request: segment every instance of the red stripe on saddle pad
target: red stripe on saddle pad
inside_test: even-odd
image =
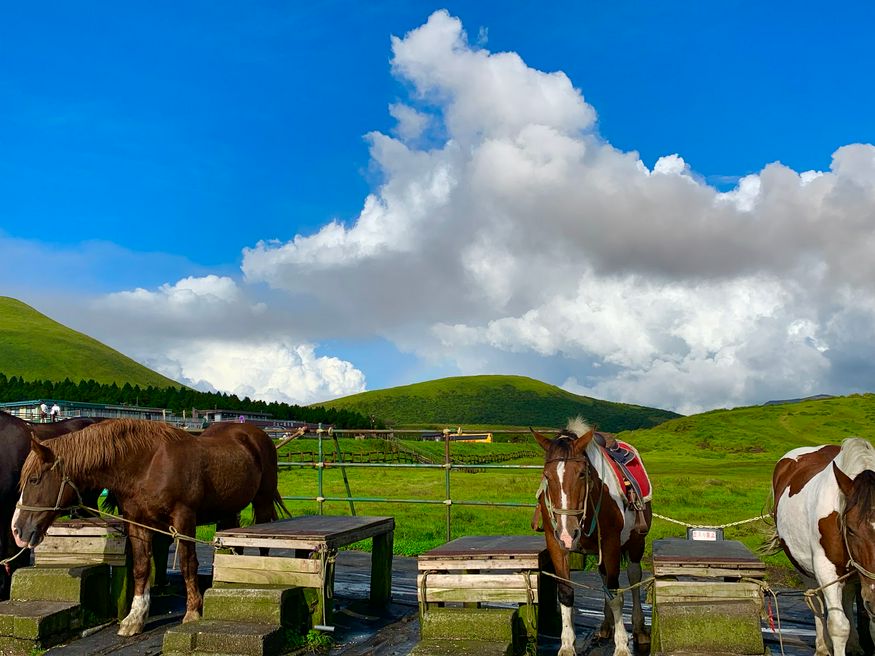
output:
[[[651,494],[651,483],[636,450],[627,443],[620,441],[616,441],[619,446],[630,451],[633,455],[632,459],[624,465],[627,470],[638,485],[641,492],[642,499],[648,499]],[[606,457],[613,469],[622,488],[623,487],[624,475],[622,470],[619,464],[611,458],[609,453],[603,449]]]

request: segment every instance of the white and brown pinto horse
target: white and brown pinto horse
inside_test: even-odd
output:
[[[831,641],[833,656],[844,656],[847,651],[853,653],[859,650],[859,638],[853,620],[853,603],[858,587],[862,595],[863,605],[869,616],[869,631],[875,637],[875,508],[875,448],[863,438],[848,438],[840,445],[797,448],[787,453],[776,465],[773,476],[774,508],[776,534],[773,544],[782,547],[799,572],[817,580],[825,614],[815,612],[816,652],[819,656],[828,654]],[[849,574],[847,579],[827,585]]]
[[[644,553],[645,541],[652,519],[649,499],[638,511],[630,505],[605,451],[594,439],[595,431],[579,420],[574,420],[553,439],[532,431],[545,453],[544,478],[538,494],[540,514],[544,521],[546,545],[559,581],[557,586],[562,621],[561,644],[558,656],[575,656],[575,635],[573,621],[574,589],[560,579],[570,580],[568,554],[573,551],[599,555],[599,568],[606,590],[605,619],[598,634],[606,639],[612,632],[616,656],[629,656],[628,637],[622,619],[623,593],[618,593],[621,559],[628,559],[627,573],[631,586],[640,583],[642,572],[640,562]],[[640,587],[633,587],[632,629],[636,645],[649,644],[649,637],[645,629]]]

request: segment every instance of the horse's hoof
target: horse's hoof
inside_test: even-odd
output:
[[[200,620],[201,618],[201,613],[196,610],[188,610],[182,621],[184,623]]]
[[[117,635],[121,636],[126,637],[132,636],[142,632],[144,625],[133,622],[128,623],[122,622],[118,631]]]
[[[576,650],[572,647],[561,647],[557,655],[558,656],[576,656]]]
[[[644,632],[640,633],[634,633],[633,639],[635,646],[646,646],[651,644],[651,638],[649,633]]]

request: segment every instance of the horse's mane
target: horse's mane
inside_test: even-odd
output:
[[[839,454],[836,457],[836,464],[842,471],[852,478],[864,470],[871,470],[875,471],[875,449],[869,441],[865,439],[857,437],[851,437],[843,440]]]
[[[191,438],[190,434],[161,422],[129,419],[119,419],[93,424],[81,430],[58,437],[44,443],[55,455],[63,460],[65,469],[69,474],[74,475],[113,465],[119,458],[154,449],[160,443]],[[22,469],[21,480],[26,481],[36,470],[39,465],[38,457],[32,451],[28,456]]]

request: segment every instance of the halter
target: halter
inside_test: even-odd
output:
[[[848,561],[847,565],[857,570],[857,572],[870,579],[875,580],[875,574],[869,571],[855,560],[848,544],[846,524],[844,518],[844,511],[838,516],[844,544],[848,554]]]
[[[540,500],[542,496],[552,528],[555,532],[558,527],[558,520],[556,515],[565,516],[579,516],[578,523],[579,529],[584,520],[590,492],[590,470],[592,465],[587,457],[569,457],[567,458],[552,458],[545,461],[545,465],[558,462],[582,462],[586,464],[584,482],[586,493],[581,509],[569,509],[555,508],[548,492],[548,481],[546,475],[542,478],[541,483],[534,498]],[[589,530],[584,533],[584,537],[590,537],[596,529],[604,488],[604,484],[600,488],[599,499],[594,508],[593,516]]]
[[[36,512],[43,512],[67,510],[73,509],[83,505],[83,501],[80,492],[76,486],[66,473],[63,463],[63,459],[58,457],[50,469],[51,472],[56,469],[60,470],[62,478],[57,497],[53,507],[46,507],[25,505],[20,502],[16,504],[16,508],[22,510]],[[67,506],[61,506],[60,502],[63,495],[65,485],[69,485],[76,494],[78,500],[78,504]]]

